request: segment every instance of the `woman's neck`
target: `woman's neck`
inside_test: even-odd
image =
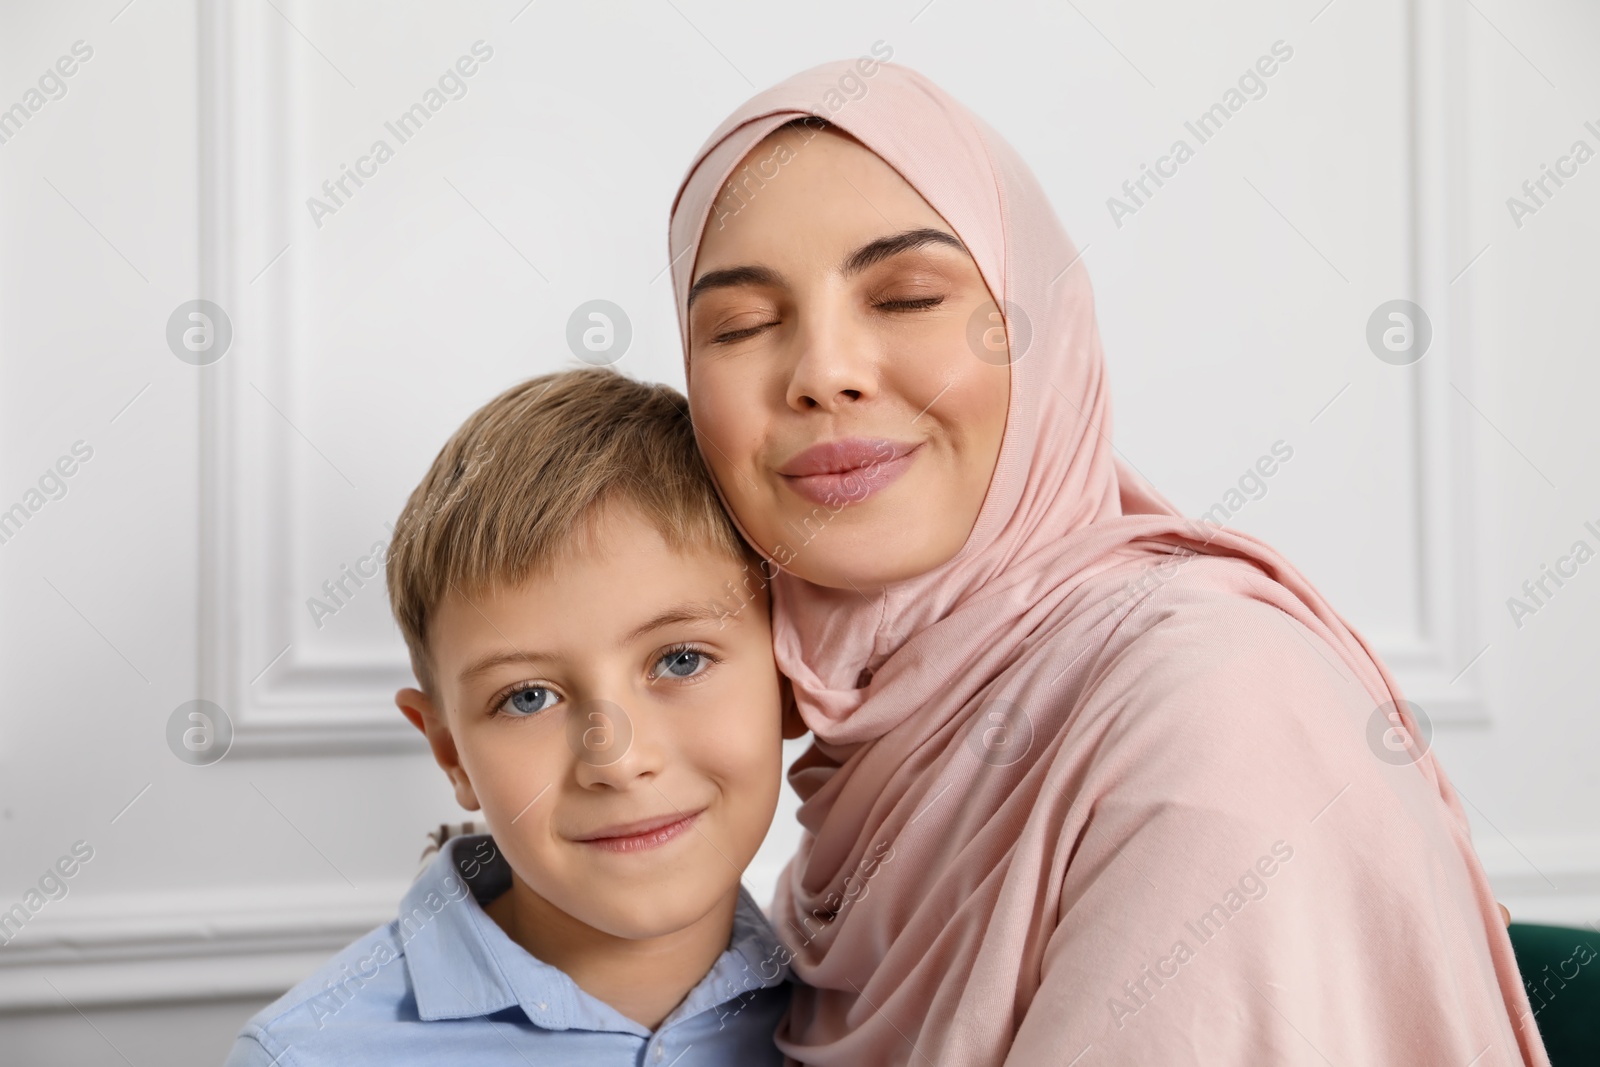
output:
[[[737,886],[698,920],[688,926],[657,937],[641,939],[619,937],[594,928],[561,911],[513,875],[512,886],[483,909],[511,939],[541,961],[560,969],[586,992],[653,1031],[704,976],[729,944],[738,896]]]

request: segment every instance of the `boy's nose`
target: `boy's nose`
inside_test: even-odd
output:
[[[567,718],[567,743],[576,760],[575,769],[581,785],[619,787],[642,775],[655,773],[659,768],[658,748],[639,732],[635,719],[619,704],[605,699],[589,699],[577,703],[569,710]]]

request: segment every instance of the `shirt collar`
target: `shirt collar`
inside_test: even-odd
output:
[[[552,1030],[575,1028],[649,1036],[651,1031],[580,989],[564,972],[538,959],[510,939],[482,907],[511,886],[511,867],[487,833],[450,838],[405,894],[393,932],[403,951],[421,1020],[479,1018],[518,1004],[535,1025]],[[741,885],[728,949],[660,1026],[664,1030],[680,1020],[789,979],[789,954],[756,903]]]

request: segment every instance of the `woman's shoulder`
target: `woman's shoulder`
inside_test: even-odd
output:
[[[1159,676],[1192,683],[1204,677],[1219,682],[1230,675],[1248,678],[1288,668],[1317,669],[1316,674],[1362,691],[1363,687],[1339,650],[1318,632],[1326,627],[1291,591],[1266,576],[1251,562],[1233,557],[1191,555],[1171,560],[1147,562],[1131,573],[1126,569],[1105,573],[1085,583],[1085,590],[1049,633],[1047,658],[1055,658],[1085,641],[1084,622],[1102,647],[1093,659],[1100,672],[1145,672],[1155,668]]]
[[[1078,676],[1070,729],[1080,734],[1091,733],[1105,758],[1133,761],[1174,781],[1262,775],[1270,762],[1321,768],[1330,775],[1365,766],[1373,758],[1365,739],[1367,720],[1381,705],[1307,609],[1303,619],[1273,600],[1287,591],[1257,574],[1255,582],[1220,581],[1198,568],[1176,576],[1132,606],[1117,622],[1091,669]]]
[[[1318,633],[1318,620],[1303,621],[1264,597],[1242,594],[1214,583],[1174,581],[1119,638],[1062,704],[1059,742],[1050,751],[1051,773],[1076,807],[1094,811],[1097,827],[1122,843],[1141,835],[1186,842],[1182,849],[1236,851],[1314,826],[1319,840],[1353,831],[1372,855],[1421,847],[1443,848],[1454,818],[1443,803],[1431,755],[1421,767],[1403,747],[1388,746],[1390,708],[1362,683],[1339,649]]]

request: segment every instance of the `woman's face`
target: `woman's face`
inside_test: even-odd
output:
[[[922,574],[949,560],[964,544],[981,509],[1000,450],[1011,384],[999,318],[978,268],[947,223],[896,171],[856,141],[833,131],[790,127],[754,148],[712,210],[698,254],[689,301],[689,403],[707,461],[740,523],[764,552],[791,573],[819,585],[862,590]]]

